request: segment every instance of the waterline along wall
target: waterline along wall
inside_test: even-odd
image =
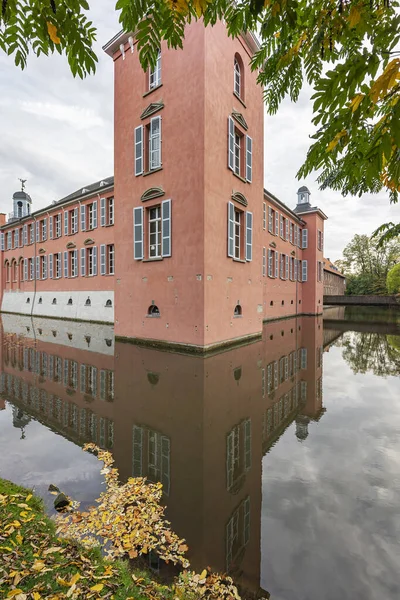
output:
[[[42,209],[32,212],[32,199],[24,190],[14,193],[11,218],[0,217],[2,311],[114,323],[117,337],[144,343],[160,343],[204,351],[261,337],[263,322],[299,314],[320,315],[323,309],[324,261],[323,255],[325,214],[310,202],[310,191],[303,185],[293,197],[293,210],[264,188],[263,125],[264,108],[262,90],[248,64],[259,44],[250,31],[235,39],[230,38],[222,21],[208,29],[200,22],[187,25],[183,51],[175,51],[162,44],[155,71],[143,73],[138,58],[135,38],[128,33],[115,36],[104,48],[114,63],[115,76],[114,151],[115,176],[93,183]]]

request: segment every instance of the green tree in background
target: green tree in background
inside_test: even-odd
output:
[[[387,289],[390,294],[396,294],[400,293],[400,263],[398,263],[388,272],[387,279]]]
[[[384,294],[388,293],[386,281],[390,270],[400,258],[400,240],[393,240],[381,246],[376,238],[363,235],[356,234],[348,245],[343,249],[343,258],[336,262],[336,264],[346,276],[346,295],[353,295],[378,294]]]
[[[344,335],[342,339],[343,357],[355,374],[360,373],[365,373],[370,371],[376,375],[383,377],[400,375],[400,353],[393,342],[397,336],[388,336],[383,334],[351,332]],[[390,341],[391,337],[392,343]]]
[[[310,149],[297,176],[303,177],[318,169],[320,189],[332,188],[346,195],[387,190],[391,201],[397,202],[400,185],[400,58],[396,48],[400,39],[400,14],[398,0],[254,0],[245,0],[235,3],[230,0],[118,0],[116,5],[124,31],[136,32],[138,56],[144,69],[155,63],[161,41],[165,40],[170,48],[181,48],[184,44],[184,28],[187,23],[202,18],[206,27],[224,18],[230,36],[237,36],[244,30],[258,31],[261,46],[252,58],[251,67],[258,72],[258,82],[263,86],[266,106],[270,114],[276,113],[283,99],[288,96],[295,103],[304,84],[308,84],[313,90],[313,124],[315,128]],[[58,52],[66,54],[72,73],[81,77],[95,70],[96,57],[92,49],[95,31],[85,12],[90,8],[85,0],[2,0],[0,27],[0,49],[14,57],[17,65],[24,69],[30,49],[36,55]]]

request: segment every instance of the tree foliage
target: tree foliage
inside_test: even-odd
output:
[[[259,32],[260,46],[251,61],[252,68],[258,72],[258,81],[264,88],[265,103],[270,114],[276,113],[282,100],[288,96],[296,102],[304,83],[313,88],[313,123],[316,129],[305,161],[297,174],[301,178],[318,169],[320,187],[340,190],[344,195],[387,190],[391,201],[397,202],[400,185],[400,58],[396,50],[400,37],[400,16],[398,0],[265,0],[245,0],[235,3],[230,0],[118,0],[116,5],[124,31],[136,32],[139,58],[144,69],[155,64],[159,47],[163,39],[171,48],[183,48],[185,24],[202,18],[205,26],[212,25],[224,18],[230,36],[238,36],[243,31],[251,30]],[[18,65],[25,67],[29,46],[36,54],[65,51],[73,73],[82,76],[93,71],[96,59],[91,47],[95,34],[91,23],[82,12],[88,8],[86,0],[4,0],[0,36],[0,47],[9,54],[13,54]]]
[[[396,264],[400,257],[400,240],[393,240],[382,245],[380,245],[376,237],[356,234],[348,245],[343,249],[343,258],[335,263],[347,277],[346,282],[346,294],[351,295],[378,294],[386,294],[387,290],[386,281],[389,270]]]
[[[388,272],[387,279],[387,289],[390,294],[396,294],[400,293],[400,263],[398,263]]]
[[[382,377],[393,376],[398,376],[400,372],[400,353],[389,340],[390,336],[376,333],[366,333],[352,332],[344,335],[342,339],[343,357],[351,368],[354,374],[371,372],[375,375]]]
[[[28,56],[31,51],[36,56],[51,54],[55,52],[66,55],[72,75],[82,77],[95,72],[97,58],[92,47],[96,37],[96,29],[83,11],[90,9],[87,0],[2,0],[0,18],[0,47],[5,53],[14,57],[15,64],[23,69],[26,68]]]

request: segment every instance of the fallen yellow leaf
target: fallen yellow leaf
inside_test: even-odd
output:
[[[104,588],[104,584],[97,584],[90,588],[90,590],[95,592],[99,592]]]
[[[32,567],[32,569],[36,571],[41,571],[44,567],[45,569],[45,563],[42,561],[36,560],[38,561],[35,561]]]

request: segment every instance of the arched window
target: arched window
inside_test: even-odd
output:
[[[10,265],[8,261],[8,259],[5,263],[6,277],[6,282],[10,282]]]
[[[42,297],[40,297],[38,301],[38,304],[42,304]]]
[[[68,305],[72,305],[73,303],[73,302],[72,298],[69,298],[67,303]]]
[[[53,298],[52,303],[53,305],[57,304],[57,299],[55,298]]]
[[[106,302],[105,306],[108,307],[112,307],[112,302],[109,298]]]
[[[234,91],[235,95],[239,97],[240,99],[244,101],[244,76],[243,63],[241,58],[237,53],[234,59]]]
[[[158,307],[155,305],[151,305],[148,309],[148,316],[154,317],[158,317],[160,316],[160,312]]]
[[[16,261],[13,261],[12,266],[12,276],[13,282],[17,282],[18,280],[18,265]]]
[[[23,205],[21,201],[18,201],[17,206],[17,214],[18,218],[21,218],[23,215],[23,210],[22,212]]]
[[[91,302],[90,297],[88,297],[85,303],[85,306],[91,306]]]
[[[30,297],[28,297],[26,301],[26,303],[28,303],[29,305],[30,301]]]
[[[234,314],[235,317],[240,316],[242,316],[242,308],[240,304],[235,305]]]

